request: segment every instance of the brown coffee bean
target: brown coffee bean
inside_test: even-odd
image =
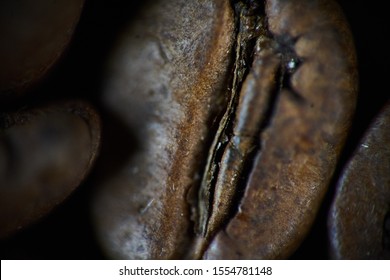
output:
[[[277,81],[277,76],[273,76],[278,83],[273,110],[266,126],[259,131],[259,150],[254,156],[254,162],[247,180],[244,194],[236,214],[227,225],[225,230],[219,232],[210,245],[205,254],[205,258],[286,258],[299,246],[314,219],[322,198],[326,191],[347,133],[355,101],[356,85],[355,59],[351,39],[339,8],[332,1],[298,1],[267,1],[265,9],[268,20],[269,31],[276,42],[276,51],[281,53],[281,81]],[[253,88],[259,95],[267,94],[263,85],[269,76],[265,69],[273,67],[267,60],[267,56],[262,57],[260,52],[259,58],[255,57],[253,70],[255,74],[257,63],[262,65],[267,78],[254,74],[252,78],[250,73],[244,84],[254,84],[256,79],[260,81],[258,86]],[[263,71],[260,66],[257,71]]]
[[[40,79],[52,66],[58,59],[69,42],[81,12],[84,0],[59,1],[41,0],[24,0],[20,1],[6,0],[1,0],[0,5],[0,94],[11,94],[25,89],[30,85]]]
[[[100,141],[100,121],[95,111],[87,103],[76,101],[70,101],[65,103],[51,104],[40,108],[26,109],[13,113],[4,113],[0,115],[0,237],[4,237],[15,231],[28,225],[47,213],[66,198],[80,183],[89,171],[96,158]]]
[[[150,1],[134,20],[119,42],[110,63],[104,96],[104,100],[112,114],[119,116],[127,126],[137,132],[140,146],[137,153],[113,177],[108,179],[95,204],[97,229],[105,249],[112,258],[151,258],[155,259],[180,258],[185,255],[192,236],[193,225],[189,199],[191,191],[196,192],[210,139],[209,131],[215,124],[214,120],[225,98],[221,93],[225,86],[228,76],[233,40],[234,16],[227,1],[195,1]]]
[[[146,6],[119,42],[110,63],[104,96],[105,105],[139,135],[140,149],[123,167],[118,173],[106,180],[95,202],[95,217],[100,239],[108,255],[115,258],[146,258],[157,259],[180,258],[286,258],[296,249],[310,228],[330,180],[349,128],[356,98],[356,83],[355,56],[350,33],[338,6],[333,1],[281,0],[257,1],[201,1],[194,3],[181,0],[160,1]],[[185,17],[171,17],[175,14],[185,14]]]
[[[341,259],[390,259],[390,253],[390,146],[390,103],[388,103],[372,124],[346,167],[338,183],[337,190],[330,213],[329,222],[331,253],[334,258]]]

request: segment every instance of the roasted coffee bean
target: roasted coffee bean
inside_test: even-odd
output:
[[[377,259],[390,258],[390,155],[390,102],[372,124],[346,167],[338,183],[336,194],[329,217],[329,224],[331,251],[333,257],[339,259]]]
[[[245,186],[245,192],[235,215],[228,223],[225,230],[219,232],[209,246],[205,254],[205,258],[286,258],[297,248],[309,229],[326,190],[347,133],[355,100],[356,86],[355,60],[351,41],[347,27],[337,6],[330,1],[267,1],[265,8],[268,21],[268,29],[277,45],[273,49],[280,53],[281,67],[275,100],[271,105],[272,111],[266,124],[259,132],[259,140],[258,149]],[[260,95],[264,94],[261,85],[268,75],[254,75],[253,79],[259,81],[260,86],[250,89]],[[257,63],[256,56],[253,63],[253,72],[263,70],[255,64],[262,64],[270,69],[273,65],[260,57]],[[244,91],[246,83],[251,84],[251,72],[244,83]],[[277,75],[272,78],[277,81]],[[252,108],[252,114],[257,110]]]
[[[95,201],[94,213],[99,237],[109,257],[138,259],[203,258],[286,258],[297,248],[310,228],[333,173],[351,122],[356,96],[356,83],[355,55],[350,33],[339,8],[333,1],[282,0],[254,1],[197,1],[171,0],[167,1],[154,1],[146,5],[121,38],[109,63],[103,98],[108,110],[122,119],[131,130],[137,133],[139,149],[117,173],[106,179]]]
[[[225,102],[225,96],[220,94],[226,86],[230,69],[233,43],[234,19],[229,1],[151,1],[131,24],[128,30],[120,40],[110,63],[104,96],[108,109],[122,120],[127,126],[137,132],[139,145],[138,152],[118,171],[118,175],[108,179],[96,203],[96,221],[103,245],[112,257],[123,258],[180,258],[189,246],[192,235],[193,223],[189,200],[193,200],[192,207],[196,207],[195,194],[207,153],[207,146],[211,140],[210,130],[217,126],[217,116]]]
[[[94,109],[86,103],[78,101],[68,101],[30,109],[25,109],[10,113],[1,113],[0,118],[0,237],[4,237],[33,222],[50,211],[61,202],[79,185],[91,168],[96,158],[100,143],[100,121]]]
[[[24,0],[20,1],[8,0],[1,0],[0,5],[0,95],[11,94],[25,90],[32,84],[42,78],[44,74],[48,71],[61,55],[68,44],[81,12],[85,0],[61,0],[57,1],[45,0]]]

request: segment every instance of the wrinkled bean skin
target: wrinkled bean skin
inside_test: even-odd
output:
[[[288,258],[300,244],[309,230],[329,184],[348,132],[354,110],[357,87],[356,61],[351,36],[339,7],[333,1],[282,1],[272,0],[265,2],[266,23],[252,28],[261,32],[251,68],[239,60],[229,62],[230,57],[246,56],[237,46],[246,47],[244,28],[251,28],[252,10],[260,10],[256,5],[241,14],[244,24],[242,36],[234,39],[233,10],[228,1],[215,1],[207,5],[203,2],[192,4],[184,8],[192,25],[180,19],[173,24],[167,16],[168,12],[182,5],[182,1],[156,2],[132,24],[111,60],[111,65],[103,97],[110,109],[114,111],[131,127],[138,131],[142,143],[140,151],[112,178],[107,179],[97,197],[94,210],[98,233],[108,256],[115,258],[147,259],[197,258],[214,259],[255,259]],[[232,187],[237,187],[244,174],[231,172],[239,161],[245,162],[242,172],[249,168],[241,199],[224,197],[224,183],[215,192],[207,186],[202,189],[203,194],[196,196],[203,172],[219,170],[219,174],[210,173],[209,179],[202,180],[210,184],[233,181]],[[271,96],[263,108],[248,108],[254,116],[270,110],[270,115],[253,122],[244,110],[233,108],[247,96],[248,92],[261,96]],[[227,67],[236,67],[233,76],[249,70],[243,81],[239,101],[229,96],[229,72]],[[200,223],[198,204],[204,198],[214,204],[202,206],[206,213]],[[233,208],[221,217],[217,212],[227,205]],[[232,101],[232,109],[221,118],[230,97]],[[189,26],[198,26],[198,18],[208,23],[192,31]],[[252,160],[245,153],[253,147],[257,151]],[[248,116],[248,121],[240,129],[235,123]],[[222,128],[213,136],[212,130],[215,123]],[[207,153],[211,163],[202,171]],[[220,163],[213,163],[219,153],[223,153]],[[229,122],[239,130],[229,131]],[[220,139],[210,146],[214,137]],[[226,144],[225,151],[217,150]],[[207,47],[197,46],[200,41]]]
[[[340,259],[390,259],[390,222],[389,218],[390,188],[390,104],[388,103],[370,126],[360,144],[344,170],[342,176],[339,180],[336,193],[329,217],[330,245],[333,258]]]
[[[26,90],[42,78],[60,57],[64,51],[70,40],[81,13],[84,2],[84,0],[59,1],[41,0],[25,0],[21,1],[5,0],[0,1],[0,36],[1,40],[0,49],[0,95],[11,95]]]
[[[69,101],[28,109],[20,110],[15,113],[3,113],[0,117],[0,237],[3,238],[28,225],[45,215],[66,198],[77,187],[90,171],[97,156],[100,144],[100,120],[94,109],[86,103],[78,101]]]

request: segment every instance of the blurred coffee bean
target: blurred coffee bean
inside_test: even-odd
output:
[[[350,161],[345,168],[339,181],[336,194],[329,217],[329,222],[331,253],[334,258],[341,259],[390,259],[390,253],[390,129],[390,104],[389,102],[368,129],[365,135]]]
[[[106,178],[105,187],[99,195],[94,208],[98,234],[105,249],[111,257],[122,258],[181,258],[186,249],[191,235],[191,215],[187,198],[194,181],[198,182],[202,166],[205,160],[207,151],[205,144],[210,142],[209,131],[215,124],[218,109],[225,101],[225,96],[220,94],[225,85],[230,70],[233,27],[233,15],[228,1],[149,1],[123,34],[112,54],[106,76],[103,100],[109,111],[121,119],[128,129],[134,131],[140,146],[133,156],[119,167],[113,178]],[[165,244],[162,248],[159,244]]]
[[[92,107],[84,102],[76,101],[69,101],[61,103],[47,105],[39,108],[25,109],[11,113],[4,113],[0,115],[0,237],[4,237],[30,224],[45,215],[61,202],[76,188],[89,172],[96,158],[100,143],[100,119]]]
[[[26,89],[32,84],[37,82],[47,72],[63,53],[71,38],[75,27],[78,21],[85,0],[72,0],[68,1],[64,0],[55,1],[47,0],[1,0],[0,5],[0,95],[13,95],[14,92],[19,92]]]

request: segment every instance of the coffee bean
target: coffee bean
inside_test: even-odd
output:
[[[44,76],[47,72],[59,58],[64,51],[69,42],[79,17],[85,0],[58,1],[42,0],[31,1],[33,0],[14,1],[12,0],[1,0],[0,5],[0,49],[0,95],[12,95],[16,92],[24,91]]]
[[[78,101],[70,101],[66,102],[55,103],[32,109],[25,109],[12,113],[4,113],[0,115],[0,237],[7,236],[35,221],[50,211],[61,202],[76,188],[89,172],[96,158],[100,143],[100,120],[95,111],[88,104]]]
[[[329,184],[350,126],[356,97],[357,81],[354,49],[348,27],[338,6],[333,1],[281,0],[257,1],[201,1],[194,3],[182,0],[151,2],[131,24],[119,41],[109,63],[103,96],[103,101],[108,110],[122,119],[137,136],[141,147],[118,172],[105,180],[96,199],[94,210],[98,234],[109,257],[138,259],[201,258],[287,258],[299,245],[308,232]],[[186,16],[174,17],[175,13]]]
[[[350,123],[356,91],[355,60],[351,41],[339,10],[331,1],[268,1],[265,6],[269,31],[277,46],[272,48],[280,55],[280,67],[279,80],[276,91],[268,94],[277,94],[274,102],[269,104],[272,108],[269,119],[258,135],[258,150],[253,159],[253,165],[245,185],[245,191],[234,217],[230,220],[225,229],[217,234],[205,253],[205,258],[286,258],[297,248],[309,229],[331,178]],[[266,58],[254,59],[254,70],[257,63],[272,67]],[[253,89],[259,94],[264,94],[261,85]],[[255,75],[264,84],[265,76]],[[244,83],[251,83],[251,72]],[[278,76],[274,76],[268,80],[277,80]]]
[[[339,181],[329,218],[329,224],[331,253],[334,258],[341,259],[390,259],[390,224],[389,220],[390,206],[390,150],[389,146],[390,140],[390,104],[387,104],[369,128],[348,164],[345,168]]]
[[[213,139],[209,132],[218,126],[217,118],[228,97],[221,93],[226,86],[230,70],[233,40],[234,22],[233,13],[227,1],[183,1],[152,1],[145,5],[145,9],[140,11],[120,40],[110,61],[103,99],[111,113],[121,119],[128,129],[137,132],[138,139],[127,141],[138,142],[140,146],[135,154],[117,171],[115,176],[107,179],[95,205],[97,229],[103,245],[111,257],[122,258],[180,258],[184,256],[193,236],[195,217],[192,217],[191,208],[197,208],[195,196],[207,155],[207,147]]]

